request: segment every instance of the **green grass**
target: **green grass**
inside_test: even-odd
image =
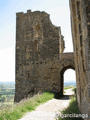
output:
[[[64,89],[65,90],[70,89],[75,87],[73,86],[65,86]]]
[[[53,95],[55,94],[46,92],[40,95],[39,94],[34,96],[35,97],[29,98],[31,99],[24,100],[19,103],[15,105],[10,109],[7,109],[0,112],[0,120],[17,120],[21,118],[26,112],[35,110],[37,106],[41,104],[42,103],[44,103],[49,100],[53,98],[55,96]]]
[[[62,111],[62,115],[67,114],[80,114],[80,112],[78,108],[78,103],[77,105],[76,97],[72,97],[72,98],[68,107],[67,109],[66,107],[66,109]],[[67,118],[59,118],[59,120],[84,120],[82,118],[78,118],[72,117],[74,118],[65,117]]]
[[[76,95],[76,87],[75,87],[71,90],[73,90]]]

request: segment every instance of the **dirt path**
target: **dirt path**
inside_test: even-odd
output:
[[[65,98],[59,99],[55,99],[49,100],[49,101],[45,103],[40,105],[41,106],[38,106],[36,110],[32,112],[29,112],[21,119],[18,120],[56,120],[57,116],[57,114],[61,113],[58,111],[61,111],[66,108],[68,107],[70,100],[70,99],[63,97]],[[70,91],[72,91],[72,89],[69,91],[67,91],[71,93]]]
[[[73,92],[72,88],[68,89],[63,91],[65,91],[64,95],[74,95],[74,90]]]

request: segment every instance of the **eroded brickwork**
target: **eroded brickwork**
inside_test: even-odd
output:
[[[32,12],[29,10],[28,9],[27,13],[17,13],[16,35],[16,88],[15,101],[17,102],[26,97],[29,95],[32,95],[38,92],[44,91],[48,91],[59,92],[60,90],[60,72],[59,74],[60,55],[64,50],[64,42],[63,37],[61,34],[61,32],[60,27],[57,27],[55,26],[51,23],[49,15],[47,13],[38,11]]]
[[[61,32],[60,27],[58,27],[54,26],[51,22],[48,14],[47,13],[38,11],[32,12],[29,10],[28,9],[27,13],[17,13],[17,17],[16,34],[16,87],[15,98],[15,102],[18,102],[24,98],[31,96],[39,92],[48,91],[55,92],[53,93],[63,94],[63,75],[65,70],[69,68],[74,68],[74,62],[73,53],[67,53],[63,54],[63,53],[65,46],[64,42],[64,38],[61,34]],[[62,77],[61,75],[62,72]]]
[[[70,0],[71,13],[72,27],[72,32],[74,47],[74,52],[76,72],[77,84],[77,97],[80,110],[83,113],[88,113],[88,114],[90,118],[90,0]]]
[[[61,34],[60,27],[56,27],[51,23],[49,15],[47,13],[38,11],[32,12],[29,10],[25,13],[17,13],[16,44],[16,85],[15,102],[18,102],[24,98],[28,97],[28,95],[32,95],[38,92],[49,91],[50,91],[63,94],[63,75],[65,71],[66,70],[70,68],[76,70],[77,94],[78,103],[80,110],[83,113],[88,113],[89,117],[90,115],[90,0],[70,0],[71,15],[72,31],[74,50],[74,56],[73,58],[73,53],[63,53],[65,45],[64,44],[63,36]],[[75,62],[75,67],[74,64],[74,60]]]

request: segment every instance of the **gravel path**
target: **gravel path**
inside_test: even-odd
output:
[[[74,90],[73,92],[72,88],[68,89],[63,91],[65,91],[64,95],[74,95]]]
[[[43,104],[42,104],[35,109],[37,110],[30,112],[26,113],[26,115],[21,119],[18,120],[58,120],[56,119],[58,114],[60,114],[60,110],[61,111],[67,107],[68,107],[70,100],[70,99],[63,97],[65,98],[59,99],[54,99],[50,100],[47,102]],[[66,96],[67,94],[67,92],[70,93],[70,96],[72,92],[69,92],[73,90],[72,89],[66,92]]]

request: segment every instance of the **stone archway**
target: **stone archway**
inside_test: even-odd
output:
[[[76,70],[71,66],[66,66],[65,69],[64,67],[60,73],[60,75],[61,79],[60,77],[61,81],[61,88],[60,95],[63,95],[64,91],[64,74],[66,70],[71,69]]]
[[[67,69],[71,69],[75,70],[75,66],[74,61],[73,53],[65,53],[61,54],[60,67],[60,95],[63,95],[63,88],[64,86],[63,87],[64,81],[64,73]]]

